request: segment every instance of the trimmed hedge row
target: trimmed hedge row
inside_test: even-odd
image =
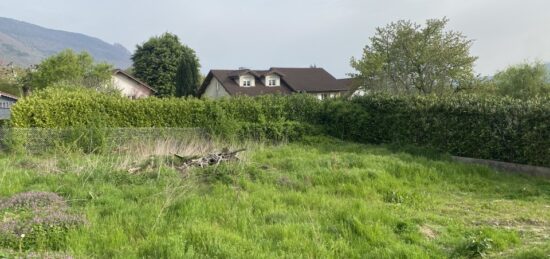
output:
[[[157,99],[129,100],[124,98],[105,95],[94,91],[58,89],[50,89],[36,94],[31,98],[22,99],[12,109],[12,123],[14,127],[27,128],[36,127],[49,128],[100,127],[141,127],[202,128],[217,135],[247,137],[264,140],[298,139],[305,135],[316,134],[320,131],[332,136],[353,141],[376,144],[388,143],[431,147],[454,155],[546,166],[550,166],[550,99],[540,99],[525,101],[497,97],[493,98],[461,95],[446,97],[425,96],[415,97],[367,96],[350,100],[333,100],[321,102],[310,96],[304,95],[283,96],[242,97],[215,101],[192,99]]]
[[[321,114],[320,121],[330,135],[353,141],[376,144],[389,143],[408,145],[428,146],[454,155],[546,166],[550,166],[550,99],[539,99],[528,101],[523,101],[506,98],[470,96],[459,95],[450,97],[437,97],[431,96],[411,97],[367,96],[348,101],[338,100],[326,103]]]
[[[152,98],[136,100],[102,94],[91,90],[49,89],[36,94],[31,98],[26,98],[18,102],[12,109],[12,126],[19,128],[29,128],[33,127],[44,128],[102,127],[121,128],[146,127],[189,128],[197,127],[205,129],[209,132],[218,135],[252,137],[277,140],[298,138],[313,129],[309,122],[311,118],[316,118],[320,107],[319,102],[312,97],[303,95],[292,96],[285,98],[274,96],[264,96],[256,98],[242,97],[217,101],[192,99],[162,99]]]

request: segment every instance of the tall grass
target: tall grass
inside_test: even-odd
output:
[[[89,224],[68,231],[65,251],[57,252],[77,257],[126,258],[239,257],[250,258],[299,257],[370,258],[433,258],[477,256],[481,253],[496,257],[542,255],[549,254],[547,234],[550,230],[550,182],[543,179],[514,176],[499,173],[484,167],[459,164],[450,161],[444,156],[418,150],[404,152],[392,147],[359,145],[327,139],[314,138],[298,143],[274,146],[247,144],[248,151],[240,162],[189,171],[185,177],[162,160],[157,165],[136,174],[128,174],[126,164],[128,160],[146,158],[151,155],[161,157],[175,152],[192,155],[221,148],[227,144],[214,143],[191,145],[160,142],[156,145],[136,145],[123,152],[109,155],[96,154],[35,157],[15,156],[0,158],[0,197],[9,197],[29,190],[54,192],[65,198],[73,210],[83,214]],[[6,253],[17,253],[5,248]]]

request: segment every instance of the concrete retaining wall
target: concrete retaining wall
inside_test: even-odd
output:
[[[464,163],[473,164],[485,165],[497,170],[516,174],[533,176],[550,178],[550,168],[534,166],[511,163],[489,160],[478,159],[462,157],[452,156],[453,160]]]

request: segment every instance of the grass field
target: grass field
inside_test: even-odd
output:
[[[51,192],[60,196],[66,204],[56,203],[44,193],[34,195],[48,204],[57,204],[65,214],[62,219],[79,217],[81,221],[38,227],[22,236],[0,239],[0,257],[23,256],[118,258],[172,258],[195,257],[239,258],[419,258],[474,257],[550,258],[550,180],[507,175],[483,167],[453,163],[445,156],[423,150],[361,145],[320,138],[312,138],[302,142],[276,146],[248,144],[249,150],[242,154],[242,162],[203,169],[196,169],[184,174],[170,168],[168,159],[154,158],[146,170],[131,174],[126,171],[140,157],[67,154],[37,157],[4,155],[0,160],[0,195],[4,200],[4,209],[0,206],[0,228],[14,219],[24,222],[39,212],[28,207],[42,205],[22,201],[18,194],[32,191]]]

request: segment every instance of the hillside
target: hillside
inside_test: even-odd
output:
[[[88,51],[96,60],[107,62],[121,68],[128,68],[131,64],[130,58],[132,54],[120,44],[110,44],[96,38],[81,34],[49,29],[28,23],[6,18],[0,17],[0,62],[6,63],[13,62],[18,65],[23,66],[27,66],[38,63],[45,58],[68,48],[78,51]]]

